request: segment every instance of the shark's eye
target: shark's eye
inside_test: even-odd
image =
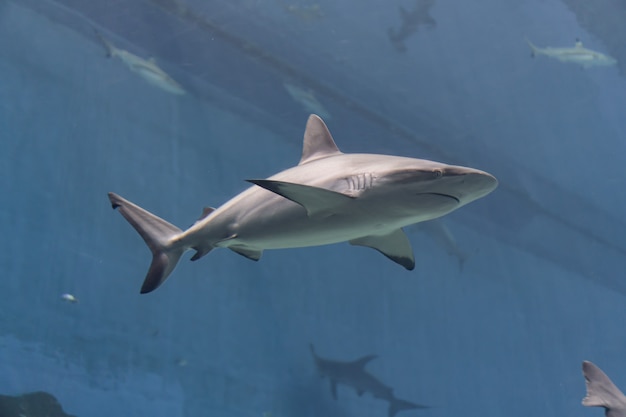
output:
[[[443,176],[443,170],[442,170],[438,168],[433,170],[433,175],[435,179],[437,179]]]

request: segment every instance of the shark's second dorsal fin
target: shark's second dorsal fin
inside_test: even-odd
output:
[[[320,117],[314,114],[311,114],[308,119],[304,135],[302,155],[299,165],[321,158],[336,155],[343,154],[336,145],[327,127]]]
[[[372,360],[378,357],[379,356],[375,354],[371,354],[360,358],[352,362],[352,364],[359,368],[363,368],[364,366]]]

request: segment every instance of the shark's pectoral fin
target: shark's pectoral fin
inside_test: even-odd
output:
[[[361,369],[368,363],[372,360],[378,357],[378,355],[372,354],[371,354],[358,359],[352,362],[352,364],[360,369]]]
[[[305,208],[309,217],[321,213],[332,213],[334,209],[350,202],[354,198],[344,194],[322,188],[280,181],[268,180],[254,180],[247,180],[247,181],[273,192],[299,204]]]
[[[263,252],[262,250],[257,250],[248,248],[240,247],[232,247],[232,246],[228,248],[236,253],[254,261],[258,261],[261,257]]]
[[[409,241],[402,229],[398,229],[389,234],[380,236],[374,235],[366,236],[361,238],[350,240],[351,245],[370,247],[377,250],[390,259],[403,266],[408,270],[413,270],[415,266],[415,262],[413,252]]]
[[[331,393],[334,400],[337,400],[337,384],[336,380],[332,379],[330,381]]]

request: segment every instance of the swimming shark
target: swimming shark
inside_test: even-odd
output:
[[[608,417],[626,417],[626,396],[620,391],[603,371],[593,363],[585,360],[582,365],[582,369],[586,384],[586,395],[582,401],[583,405],[591,407],[596,406],[605,408],[605,415]]]
[[[562,62],[567,62],[579,64],[586,68],[594,66],[611,66],[617,63],[615,59],[607,55],[585,48],[580,40],[576,39],[575,47],[557,48],[552,47],[540,48],[536,46],[527,39],[526,39],[531,49],[531,56],[544,55],[558,60]]]
[[[327,109],[322,104],[317,98],[314,92],[294,84],[286,81],[282,84],[293,100],[299,103],[305,111],[314,113],[326,120],[330,120],[331,116]]]
[[[436,27],[436,22],[430,15],[430,9],[434,4],[436,0],[417,0],[415,9],[410,12],[400,6],[399,9],[402,22],[400,27],[397,31],[392,28],[388,29],[388,36],[396,50],[400,52],[406,52],[407,49],[404,41],[418,30],[420,24],[429,27]]]
[[[293,248],[322,245],[347,241],[354,245],[372,248],[409,270],[414,269],[415,263],[411,245],[401,227],[442,216],[490,193],[497,187],[497,179],[484,171],[413,158],[374,154],[344,154],[337,147],[327,127],[318,115],[310,115],[305,129],[302,154],[299,164],[265,179],[249,179],[253,185],[218,208],[206,207],[197,221],[184,231],[114,193],[107,194],[111,203],[143,238],[153,254],[152,262],[141,289],[142,294],[158,288],[171,273],[184,252],[195,249],[192,261],[198,260],[216,248],[226,248],[257,262],[265,249]]]
[[[365,370],[364,368],[369,362],[377,357],[377,355],[368,355],[353,361],[340,361],[322,358],[316,354],[314,346],[310,343],[310,350],[314,360],[319,375],[323,378],[325,377],[329,379],[331,392],[333,399],[337,400],[337,385],[342,384],[355,389],[358,396],[362,396],[366,392],[370,393],[374,398],[382,399],[389,402],[388,417],[393,417],[398,412],[402,410],[415,409],[425,409],[430,407],[424,405],[416,404],[396,398],[393,393],[393,389],[383,383],[377,378]]]
[[[127,65],[129,69],[151,84],[167,92],[178,95],[186,94],[183,87],[158,66],[154,58],[144,59],[127,51],[115,47],[94,28],[95,34],[106,49],[107,53],[107,57],[118,57],[123,63]]]

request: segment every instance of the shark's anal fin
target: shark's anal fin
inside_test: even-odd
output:
[[[370,247],[377,250],[393,261],[403,266],[408,270],[413,270],[415,266],[415,262],[413,252],[409,241],[402,229],[397,229],[389,234],[380,236],[372,235],[350,240],[350,244],[360,246]]]
[[[268,180],[257,180],[253,179],[247,181],[273,192],[299,204],[305,208],[309,217],[321,213],[332,213],[334,208],[339,207],[350,202],[354,198],[344,194],[322,188],[280,181]]]
[[[229,249],[236,253],[254,261],[258,261],[261,257],[263,252],[262,250],[257,250],[248,248],[231,246]]]
[[[333,379],[331,379],[330,382],[331,394],[334,400],[337,400],[337,381]]]

